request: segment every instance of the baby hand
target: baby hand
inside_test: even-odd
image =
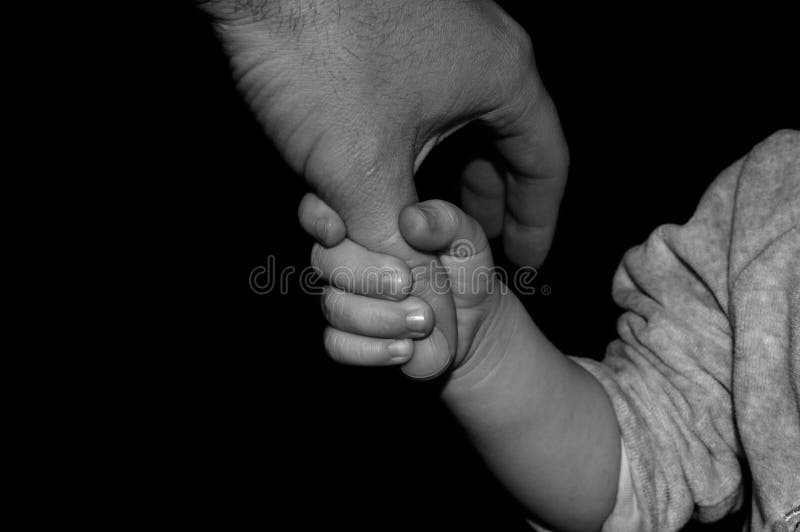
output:
[[[580,365],[563,355],[538,329],[522,305],[493,274],[491,254],[484,234],[477,222],[452,205],[442,201],[427,201],[405,208],[399,215],[400,234],[409,246],[438,258],[455,302],[458,335],[455,362],[441,389],[441,399],[464,429],[489,468],[532,515],[562,530],[599,530],[613,508],[620,468],[620,437],[614,408],[602,385]],[[300,209],[301,225],[329,247],[315,245],[312,260],[331,284],[322,301],[330,325],[325,334],[326,349],[336,361],[362,365],[403,365],[404,369],[414,362],[414,343],[425,342],[433,324],[433,314],[421,299],[405,298],[397,290],[412,287],[413,277],[404,264],[392,256],[376,255],[344,238],[344,227],[339,217],[315,196],[306,196]],[[385,276],[390,292],[378,290],[385,286],[364,275],[371,266],[392,274]],[[423,284],[433,290],[445,288],[425,277]],[[335,275],[337,266],[349,275]]]
[[[357,365],[412,365],[415,343],[427,341],[435,319],[432,309],[419,297],[405,297],[413,283],[414,275],[402,261],[391,256],[373,253],[344,237],[344,224],[337,214],[316,196],[308,194],[301,203],[299,214],[303,228],[323,244],[315,244],[312,253],[312,264],[330,284],[325,290],[322,300],[323,310],[330,324],[325,333],[325,347],[330,356],[338,362]],[[437,199],[410,206],[401,212],[399,223],[402,236],[411,247],[438,255],[441,264],[429,285],[430,290],[451,291],[457,312],[458,344],[453,369],[462,365],[477,351],[491,322],[496,319],[502,297],[513,297],[495,274],[489,245],[483,230],[477,222],[452,204]]]

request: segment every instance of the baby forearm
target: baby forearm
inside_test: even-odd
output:
[[[619,470],[620,437],[616,418],[610,400],[601,386],[590,374],[564,356],[541,334],[515,296],[503,296],[499,304],[508,307],[495,314],[505,319],[495,319],[482,333],[475,357],[454,373],[444,392],[445,401],[470,434],[476,446],[496,475],[533,515],[545,524],[558,530],[599,530],[614,506]]]

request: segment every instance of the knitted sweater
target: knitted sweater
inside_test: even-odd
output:
[[[645,243],[627,252],[614,278],[613,298],[625,311],[618,323],[619,339],[610,344],[603,362],[573,358],[597,378],[611,397],[621,430],[624,457],[617,503],[603,530],[678,531],[690,518],[712,522],[748,503],[751,507],[749,531],[800,531],[800,132],[780,131],[722,173],[704,195],[693,217],[684,225],[659,226]]]

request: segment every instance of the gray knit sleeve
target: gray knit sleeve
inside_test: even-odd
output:
[[[742,464],[746,460],[734,415],[734,323],[730,301],[737,275],[746,260],[754,260],[770,241],[770,232],[785,231],[770,204],[742,204],[743,187],[771,187],[758,180],[781,180],[780,167],[771,175],[752,177],[748,160],[776,151],[775,144],[797,143],[797,133],[783,132],[773,136],[742,160],[725,170],[705,193],[692,219],[683,226],[667,225],[657,228],[645,243],[626,253],[613,282],[613,298],[625,311],[618,321],[619,339],[610,344],[603,362],[571,357],[599,380],[612,399],[630,461],[631,475],[648,530],[659,531],[679,530],[690,518],[713,522],[741,506],[743,500]],[[741,227],[753,224],[741,218],[748,209],[764,210],[765,219],[749,243],[742,239]],[[775,201],[798,201],[777,195]]]

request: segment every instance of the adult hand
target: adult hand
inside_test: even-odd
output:
[[[410,377],[423,378],[439,375],[452,360],[456,346],[456,328],[452,298],[431,288],[431,280],[438,263],[435,257],[414,250],[405,243],[398,230],[399,212],[417,200],[412,176],[428,152],[447,135],[470,122],[479,120],[491,130],[501,166],[482,159],[473,161],[463,173],[463,208],[482,223],[490,237],[503,233],[506,253],[515,263],[540,265],[551,241],[567,171],[568,158],[556,111],[537,74],[530,41],[524,30],[493,2],[476,0],[213,0],[200,3],[210,12],[229,55],[237,84],[283,157],[345,221],[348,238],[372,251],[396,256],[423,273],[415,278],[412,294],[426,301],[435,312],[436,327],[429,337],[416,343],[414,357],[403,369]]]

